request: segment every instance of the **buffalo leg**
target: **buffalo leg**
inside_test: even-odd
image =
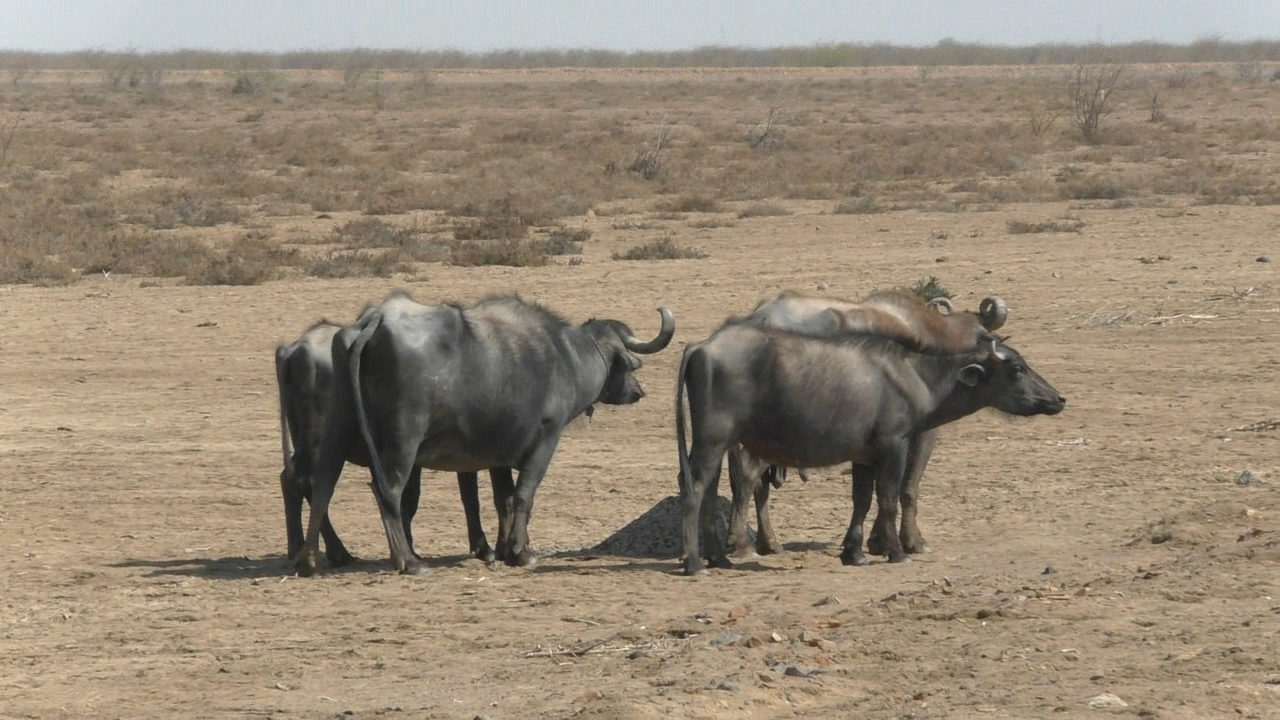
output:
[[[752,557],[756,552],[752,545],[746,521],[749,504],[756,493],[756,484],[760,482],[760,478],[753,468],[744,467],[741,446],[735,445],[728,450],[728,469],[732,500],[728,531],[728,549],[734,557]]]
[[[281,489],[284,505],[287,541],[287,557],[293,560],[304,545],[304,533],[302,525],[303,501],[310,501],[310,482],[302,483],[292,468],[285,467],[280,476]],[[344,545],[326,515],[320,530],[325,544],[325,554],[331,565],[336,567],[354,562],[354,558]]]
[[[917,525],[917,515],[921,480],[937,441],[938,429],[931,429],[920,434],[914,439],[901,495],[902,512],[900,537],[905,551],[909,553],[929,553],[929,548]]]
[[[777,540],[771,521],[769,513],[769,500],[771,492],[771,487],[780,487],[782,483],[766,478],[760,479],[755,488],[754,497],[757,519],[757,529],[756,550],[761,555],[777,554],[781,552],[781,547]],[[786,470],[780,466],[772,466],[768,472],[775,473],[775,477],[781,477]]]
[[[411,476],[417,467],[415,446],[405,449],[383,444],[378,453],[384,465],[385,477],[376,479],[378,503],[388,541],[393,567],[403,574],[425,575],[430,574],[430,570],[412,551],[405,529],[405,522],[402,510],[402,499]]]
[[[905,562],[909,559],[903,548],[897,532],[897,519],[899,500],[911,445],[908,438],[882,443],[880,447],[880,456],[875,475],[875,491],[877,503],[877,514],[875,523],[879,532],[884,539],[885,553],[891,563]]]
[[[322,444],[315,470],[311,475],[309,497],[311,505],[306,535],[301,549],[294,560],[296,570],[300,576],[310,576],[316,572],[319,541],[322,527],[328,525],[331,531],[327,513],[336,485],[345,464],[345,453],[339,443],[327,442]],[[330,413],[330,422],[334,421],[336,414]],[[337,435],[326,430],[326,435],[332,437]]]
[[[900,497],[901,505],[900,537],[904,550],[909,553],[927,552],[928,548],[917,525],[917,516],[920,481],[937,440],[937,430],[933,429],[917,435],[912,439],[907,462],[907,467]],[[886,555],[884,540],[880,532],[880,524],[876,523],[867,541],[868,552],[877,555]]]
[[[304,496],[291,469],[287,467],[282,470],[279,478],[284,507],[287,542],[288,557],[293,558],[302,547],[304,540],[304,533],[302,525],[302,516]]]
[[[419,507],[421,492],[421,466],[414,465],[409,477],[400,501],[402,523],[409,549],[414,557],[421,559],[414,548],[414,543],[412,533],[412,521]]]
[[[480,505],[478,491],[478,472],[458,472],[457,477],[459,491],[464,510],[468,532],[469,550],[469,555],[480,559],[485,562],[492,562],[494,558],[494,553],[483,530],[480,512]]]
[[[689,462],[692,478],[688,484],[690,492],[686,495],[683,524],[684,557],[684,575],[697,575],[705,573],[700,551],[701,544],[712,567],[731,567],[722,547],[715,525],[716,490],[725,449],[711,450],[695,446],[690,454]]]
[[[874,485],[874,467],[854,465],[852,469],[852,489],[853,511],[850,524],[842,543],[841,562],[846,565],[866,565],[868,561],[862,550],[863,536],[863,524],[870,509]]]
[[[558,435],[545,440],[530,456],[520,470],[511,504],[512,514],[509,548],[505,561],[508,565],[519,566],[531,566],[536,564],[537,557],[531,546],[528,534],[528,525],[531,519],[536,491],[545,474],[559,440]]]
[[[511,527],[513,523],[513,510],[515,487],[512,474],[512,469],[507,467],[489,469],[494,504],[499,523],[496,548],[493,557],[489,562],[506,559],[509,554]]]

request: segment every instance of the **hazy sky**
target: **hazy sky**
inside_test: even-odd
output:
[[[1280,39],[1280,0],[773,0],[455,0],[113,0],[0,0],[0,49],[54,51],[133,48],[142,51],[182,48],[271,51],[354,47],[478,51],[509,48],[580,48],[670,50],[709,45],[755,46],[802,45],[830,42],[887,42],[928,46],[944,38],[998,44],[1152,40],[1183,43],[1215,34],[1229,40]]]

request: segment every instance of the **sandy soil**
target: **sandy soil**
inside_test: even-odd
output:
[[[4,582],[0,603],[0,716],[293,716],[365,717],[1078,716],[1118,697],[1114,713],[1161,717],[1275,717],[1280,711],[1278,435],[1280,311],[1272,256],[1280,220],[1272,208],[1077,210],[1088,226],[1081,234],[1008,236],[1006,219],[1053,217],[1062,205],[1020,206],[990,213],[839,216],[811,214],[799,214],[697,232],[706,260],[623,263],[608,258],[621,244],[599,220],[582,265],[526,269],[436,267],[412,281],[289,281],[248,288],[142,287],[136,278],[96,278],[68,288],[0,288],[5,376],[0,398],[0,529]],[[286,566],[277,476],[280,466],[272,351],[321,315],[344,320],[400,283],[426,302],[515,289],[580,321],[595,315],[624,318],[642,334],[655,330],[659,303],[678,314],[677,342],[641,371],[651,396],[634,407],[608,408],[571,426],[541,491],[530,534],[542,551],[593,546],[674,492],[676,463],[670,395],[680,345],[783,287],[852,296],[913,281],[933,273],[967,305],[995,292],[1011,303],[1010,340],[1070,401],[1062,416],[1015,422],[980,413],[947,429],[924,481],[922,527],[934,550],[908,564],[842,568],[836,553],[849,510],[849,478],[834,467],[775,494],[775,521],[789,551],[697,579],[675,576],[675,560],[551,554],[533,570],[491,567],[466,557],[465,531],[452,477],[429,474],[415,534],[437,571],[425,579],[393,575],[363,469],[349,469],[335,504],[335,522],[362,563],[312,579],[295,578]],[[1240,429],[1269,419],[1271,430]],[[1245,469],[1259,482],[1236,483]]]

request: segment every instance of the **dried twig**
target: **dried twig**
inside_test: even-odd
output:
[[[1225,293],[1217,293],[1208,297],[1207,300],[1211,301],[1230,300],[1240,301],[1248,297],[1253,294],[1256,288],[1253,286],[1240,290],[1233,286],[1232,291]]]
[[[1237,432],[1259,432],[1280,429],[1280,420],[1276,419],[1266,419],[1231,429]]]

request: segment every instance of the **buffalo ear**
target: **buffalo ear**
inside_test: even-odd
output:
[[[974,363],[963,367],[959,372],[959,381],[970,387],[974,387],[986,377],[986,370],[982,365]]]

